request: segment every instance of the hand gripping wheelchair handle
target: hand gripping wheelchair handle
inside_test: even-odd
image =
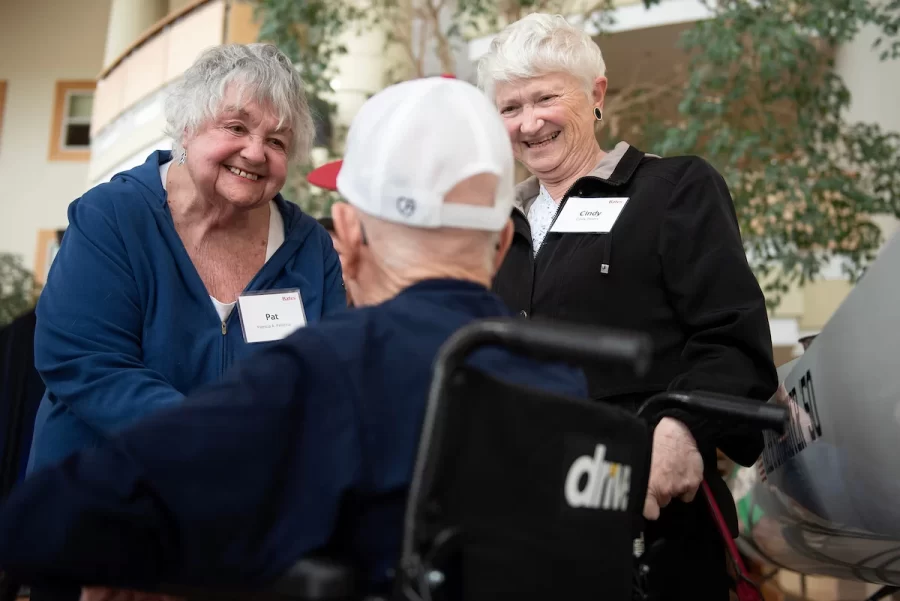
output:
[[[434,467],[426,470],[426,459],[431,448],[438,445],[443,431],[435,425],[442,422],[445,408],[443,399],[448,380],[470,355],[482,347],[496,346],[539,360],[585,362],[619,362],[631,365],[637,375],[643,375],[649,366],[651,358],[651,344],[649,336],[623,331],[588,327],[562,323],[545,323],[508,317],[479,320],[460,329],[441,346],[433,366],[433,373],[423,425],[423,433],[414,469],[407,506],[414,508],[419,507],[423,490],[428,490]],[[413,557],[415,525],[417,520],[417,511],[408,511],[404,521],[402,557]],[[405,566],[410,571],[415,571],[416,566]]]
[[[713,418],[717,418],[758,428],[771,430],[779,434],[783,434],[790,418],[788,407],[772,403],[766,403],[746,398],[702,391],[682,392],[671,391],[653,395],[639,408],[638,415],[643,416],[652,411],[670,408],[680,409],[692,414],[702,415]]]
[[[790,420],[789,408],[779,404],[762,402],[746,398],[702,391],[682,392],[669,391],[651,396],[638,410],[639,417],[662,409],[675,408],[693,414],[697,414],[783,434]],[[763,601],[762,594],[754,582],[747,577],[747,571],[723,514],[706,480],[701,483],[701,491],[737,574],[737,592],[741,601]],[[643,534],[635,543],[636,569],[634,599],[646,599],[647,569],[643,555]]]

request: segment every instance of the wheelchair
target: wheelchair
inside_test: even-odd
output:
[[[194,600],[361,601],[499,601],[506,600],[627,601],[647,599],[648,565],[643,562],[642,514],[649,476],[652,430],[639,414],[653,408],[675,406],[721,419],[730,419],[782,432],[788,418],[785,407],[702,393],[665,393],[649,398],[637,416],[611,405],[530,389],[479,372],[472,360],[479,351],[500,347],[541,361],[614,362],[630,365],[639,377],[647,369],[651,355],[650,339],[641,335],[546,322],[492,318],[462,328],[443,345],[434,364],[432,381],[405,513],[400,557],[392,576],[394,589],[387,595],[373,596],[363,589],[351,565],[331,556],[304,557],[266,591],[200,590],[161,586],[159,590]],[[19,585],[6,580],[4,601],[11,601]]]

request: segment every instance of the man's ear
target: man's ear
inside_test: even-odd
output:
[[[359,266],[360,251],[363,244],[361,223],[355,209],[345,202],[336,202],[331,209],[335,236],[341,243],[344,256],[344,270],[343,274],[345,281],[356,278]]]
[[[603,77],[599,77],[594,80],[592,99],[594,106],[603,110],[608,82],[607,78]]]
[[[511,245],[514,233],[514,226],[512,220],[509,219],[500,234],[494,261],[494,274],[498,271]]]

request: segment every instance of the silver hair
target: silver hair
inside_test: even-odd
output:
[[[563,16],[535,12],[509,25],[494,38],[487,53],[479,60],[477,68],[478,85],[494,103],[496,83],[531,78],[552,73],[567,73],[580,79],[587,94],[592,94],[594,82],[598,77],[605,77],[606,67],[600,48],[586,32],[570,24]]]
[[[241,101],[248,99],[270,107],[279,120],[279,127],[289,125],[293,136],[288,155],[293,159],[306,160],[313,143],[315,130],[302,79],[288,57],[272,44],[254,43],[221,45],[205,50],[173,87],[165,102],[167,133],[175,141],[173,157],[181,154],[185,137],[197,132],[207,121],[216,117],[228,86],[233,83],[237,85]]]

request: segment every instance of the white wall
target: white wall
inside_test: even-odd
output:
[[[878,61],[879,50],[873,50],[872,45],[877,38],[877,30],[874,26],[862,30],[852,42],[841,47],[836,56],[836,71],[844,80],[852,95],[851,104],[846,116],[852,121],[878,124],[884,130],[900,132],[900,59],[894,60]],[[897,218],[885,216],[876,220],[887,240],[900,230]]]
[[[852,42],[841,47],[836,56],[836,69],[852,92],[852,104],[847,116],[850,120],[878,123],[882,128],[900,132],[900,111],[897,106],[900,95],[900,60],[878,61],[879,51],[871,49],[876,37],[877,28],[869,27],[862,30]]]
[[[85,190],[88,162],[48,162],[48,143],[52,124],[55,81],[65,79],[94,79],[101,70],[110,0],[34,0],[30,1],[0,0],[0,78],[8,82],[5,111],[0,139],[0,252],[20,253],[29,267],[33,265],[37,230],[65,228],[67,205]]]

